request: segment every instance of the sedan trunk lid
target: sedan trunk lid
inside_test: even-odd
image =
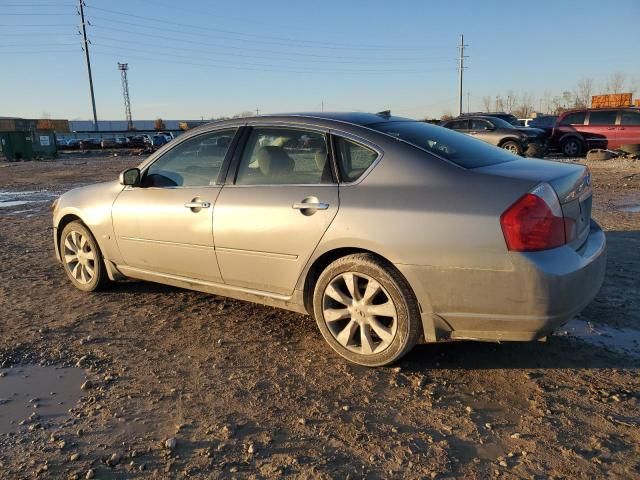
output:
[[[568,243],[575,249],[579,249],[587,239],[590,228],[592,201],[591,176],[587,167],[579,164],[572,164],[534,159],[518,159],[513,161],[478,168],[473,170],[481,173],[537,182],[546,182],[552,186],[560,202],[564,218],[566,219]]]

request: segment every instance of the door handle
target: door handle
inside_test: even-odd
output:
[[[211,204],[210,202],[202,201],[192,201],[184,204],[184,207],[192,209],[209,208],[210,208]]]
[[[293,209],[304,210],[308,209],[321,210],[327,210],[331,206],[327,203],[319,202],[311,203],[313,202],[300,202],[298,203],[294,203],[292,206]]]
[[[308,196],[301,201],[293,204],[292,207],[294,209],[300,210],[300,213],[306,216],[314,215],[318,210],[327,210],[330,206],[328,203],[320,202],[318,198],[314,196]]]

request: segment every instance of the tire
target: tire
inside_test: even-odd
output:
[[[421,334],[421,323],[418,303],[406,280],[392,265],[371,254],[353,254],[334,261],[320,275],[315,286],[313,296],[313,311],[318,326],[327,343],[341,356],[351,362],[370,367],[389,365],[397,361],[413,348]]]
[[[621,150],[629,154],[636,155],[640,155],[640,144],[625,144],[620,146],[620,150]]]
[[[59,243],[60,255],[65,272],[74,286],[81,291],[90,292],[102,289],[109,283],[108,277],[100,249],[94,237],[85,225],[78,221],[73,221],[66,225],[61,234]]]
[[[575,137],[571,137],[562,141],[561,146],[561,150],[564,155],[568,157],[575,157],[581,155],[583,150],[583,146],[582,141]]]
[[[516,155],[521,155],[522,153],[522,149],[519,143],[518,142],[509,140],[509,141],[504,142],[501,146],[501,148],[507,150]]]
[[[539,158],[543,158],[547,151],[546,146],[541,144],[535,143],[530,144],[525,152],[525,157]]]
[[[596,149],[592,149],[587,152],[586,156],[586,160],[593,161],[605,161],[617,157],[616,153],[608,150]]]

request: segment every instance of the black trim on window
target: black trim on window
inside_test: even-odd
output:
[[[249,136],[253,127],[243,126],[239,128],[239,132],[234,140],[233,146],[233,151],[225,161],[223,165],[224,174],[220,178],[220,184],[229,185],[234,183],[240,161]]]

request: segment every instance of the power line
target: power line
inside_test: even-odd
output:
[[[97,24],[91,24],[92,28],[102,29],[135,35],[148,37],[156,39],[161,39],[199,45],[210,46],[239,51],[246,51],[250,48],[231,45],[207,43],[200,41],[181,38],[177,37],[140,32]],[[351,59],[355,60],[364,58],[360,56],[356,57],[352,56],[340,56],[323,54],[300,52],[288,52],[280,50],[275,50],[256,48],[251,47],[250,50],[254,52],[258,52],[276,55],[296,55],[304,57],[323,58],[330,58]]]
[[[258,39],[254,40],[232,39],[238,41],[269,43],[291,46],[291,42],[296,46],[303,48],[320,48],[337,49],[372,50],[389,49],[396,50],[400,48],[404,50],[422,50],[422,48],[392,47],[380,45],[346,44],[342,43],[306,40],[287,37],[283,37],[255,34],[215,28],[183,23],[123,12],[89,5],[87,8],[113,14],[136,18],[147,21],[160,23],[222,33],[243,37],[248,37]],[[177,33],[185,33],[193,35],[204,35],[181,31]],[[277,40],[281,42],[265,42],[265,40]],[[105,18],[92,15],[92,18]],[[149,28],[158,28],[153,26],[146,26]]]
[[[185,47],[180,47],[137,41],[134,43],[106,36],[92,34],[92,39],[105,40],[116,43],[116,45],[95,41],[91,44],[115,48],[132,48],[132,45],[139,46],[137,45],[152,47],[155,49],[149,53],[157,53],[159,49],[162,50],[167,49],[181,52],[185,51]],[[256,55],[215,51],[189,48],[189,53],[200,53],[212,56],[216,56],[236,58],[250,58],[265,59],[264,55]],[[344,64],[353,65],[355,60],[314,59],[302,58],[305,62],[325,64]],[[358,65],[376,65],[390,63],[418,63],[419,61],[406,59],[401,62],[389,62],[384,59],[365,59],[365,62],[358,62]],[[273,62],[292,62],[299,63],[301,59],[299,55],[295,55],[291,58],[269,58]],[[431,59],[426,59],[431,63],[440,62],[444,61],[449,62],[453,60],[449,57],[435,57]],[[178,56],[185,57],[184,53],[182,53]],[[202,57],[194,57],[193,58],[199,59]],[[162,55],[168,55],[166,52]]]
[[[281,73],[314,74],[313,75],[323,74],[334,75],[360,75],[363,73],[370,75],[389,75],[393,73],[412,74],[421,74],[432,73],[449,72],[454,71],[450,68],[446,69],[441,69],[414,71],[401,70],[393,72],[381,72],[377,70],[373,70],[369,72],[357,71],[338,71],[321,69],[319,70],[297,70],[285,68],[264,68],[242,67],[233,65],[222,65],[218,63],[201,63],[159,59],[151,58],[147,55],[138,55],[126,53],[128,57],[137,58],[149,62],[187,65],[237,70],[266,72]],[[105,52],[97,49],[102,47],[97,46],[93,50],[94,54],[107,55],[113,57],[121,57],[122,53]]]

